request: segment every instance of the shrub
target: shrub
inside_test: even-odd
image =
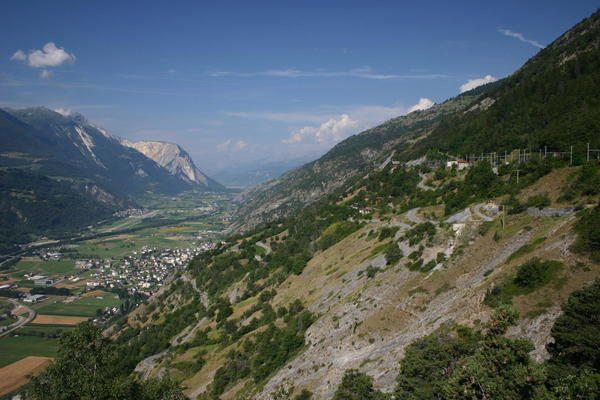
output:
[[[519,295],[525,295],[533,292],[551,282],[556,277],[563,267],[562,263],[555,261],[543,261],[537,258],[534,258],[518,267],[516,275],[502,283],[494,286],[489,289],[485,296],[484,303],[491,307],[497,307],[503,304],[511,304],[513,297]]]
[[[545,194],[541,194],[543,195],[538,195],[530,196],[527,200],[526,204],[529,208],[530,207],[542,208],[550,206],[551,202],[547,195]]]
[[[397,243],[392,243],[388,250],[386,251],[385,255],[386,261],[386,265],[393,265],[397,263],[404,255],[402,251],[399,247]]]
[[[333,400],[382,400],[388,398],[383,393],[374,389],[373,384],[373,378],[356,370],[347,370],[345,373],[343,378],[334,395]]]
[[[399,227],[386,227],[382,228],[379,234],[379,240],[383,240],[390,237],[394,237],[396,233],[399,229]]]
[[[575,229],[578,235],[577,239],[574,246],[575,250],[581,253],[589,253],[594,261],[600,261],[600,204],[591,210],[585,212],[581,217],[577,223]]]

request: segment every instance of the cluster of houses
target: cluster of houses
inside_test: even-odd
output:
[[[132,216],[142,216],[145,212],[145,210],[141,209],[134,208],[131,208],[123,210],[116,211],[118,212],[113,213],[113,217],[115,217],[122,218]]]
[[[57,261],[61,259],[63,255],[60,252],[56,251],[45,251],[40,253],[40,258],[44,260]]]
[[[102,264],[94,271],[86,284],[91,289],[98,287],[115,288],[125,288],[131,293],[138,292],[150,296],[158,290],[174,269],[187,265],[193,257],[200,253],[214,248],[215,244],[210,241],[193,248],[163,249],[144,247],[139,251],[135,251],[130,255],[116,261]]]

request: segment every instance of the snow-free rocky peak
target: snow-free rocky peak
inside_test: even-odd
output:
[[[206,186],[212,185],[208,177],[199,170],[195,165],[188,153],[183,150],[179,145],[172,143],[157,141],[141,141],[133,143],[125,140],[124,144],[137,150],[167,170],[173,175],[190,182],[200,184]]]

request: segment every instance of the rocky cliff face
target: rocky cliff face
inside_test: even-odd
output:
[[[196,167],[193,161],[187,152],[185,152],[178,144],[156,141],[142,141],[133,143],[128,141],[123,141],[124,144],[135,149],[167,170],[170,174],[188,182],[202,185],[206,187],[214,187],[221,186],[208,177]]]

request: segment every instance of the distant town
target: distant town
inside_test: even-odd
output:
[[[85,280],[85,286],[87,291],[99,289],[124,289],[131,295],[138,293],[146,296],[150,296],[160,289],[165,281],[174,270],[185,266],[198,254],[215,248],[217,243],[210,241],[200,243],[196,246],[187,248],[161,249],[145,246],[120,259],[107,258],[103,259],[81,259],[75,260],[75,272],[62,277],[37,274],[23,274],[24,278],[32,283],[34,288],[53,288],[58,289],[70,287]],[[64,255],[56,249],[40,251],[36,258],[43,260],[60,261]],[[44,294],[38,293],[32,294],[28,291],[20,291],[23,302],[36,303],[43,301],[48,298]],[[0,290],[19,290],[19,283],[15,280],[8,280],[0,283]]]

